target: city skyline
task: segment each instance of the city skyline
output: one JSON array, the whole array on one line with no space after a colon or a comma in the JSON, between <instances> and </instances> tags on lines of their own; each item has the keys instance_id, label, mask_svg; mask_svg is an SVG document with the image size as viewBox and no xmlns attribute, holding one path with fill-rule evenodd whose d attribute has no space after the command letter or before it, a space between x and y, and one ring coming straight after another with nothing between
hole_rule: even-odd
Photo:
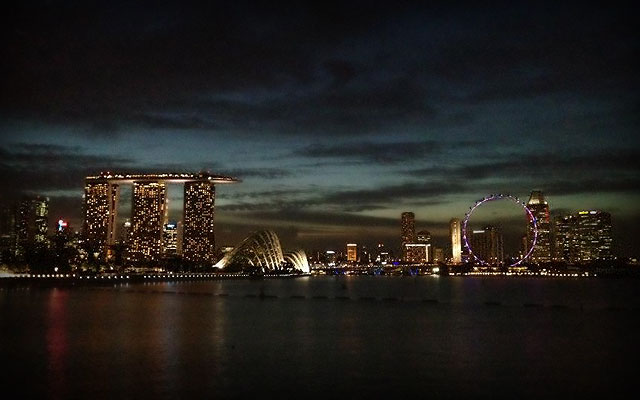
<instances>
[{"instance_id":1,"label":"city skyline","mask_svg":"<svg viewBox=\"0 0 640 400\"><path fill-rule=\"evenodd\" d=\"M284 242L297 246L342 249L347 242L399 244L398 216L408 209L416 214L416 230L428 230L435 241L448 239L450 218L461 219L471 203L489 193L508 193L525 198L533 190L542 190L550 207L550 219L583 210L604 210L612 216L614 254L638 255L640 180L635 158L640 145L637 133L637 36L631 14L620 8L553 4L476 6L342 5L330 11L299 4L284 12L264 10L254 6L233 5L205 10L169 3L154 9L115 3L87 8L48 3L37 8L16 4L8 29L5 87L0 105L0 170L3 206L28 192L49 198L50 225L62 217L78 230L82 224L82 187L85 176L105 170L135 172L208 170L242 178L245 184L216 191L216 245L235 245L251 231L273 228ZM179 220L184 194L167 184L171 220ZM120 203L130 203L131 191L122 190Z\"/></svg>"}]
</instances>

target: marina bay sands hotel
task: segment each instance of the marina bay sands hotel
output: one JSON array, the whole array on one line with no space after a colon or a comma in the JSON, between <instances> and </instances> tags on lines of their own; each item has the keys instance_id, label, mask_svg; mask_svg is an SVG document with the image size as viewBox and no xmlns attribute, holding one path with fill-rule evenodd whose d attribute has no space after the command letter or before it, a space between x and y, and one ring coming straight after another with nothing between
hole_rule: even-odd
<instances>
[{"instance_id":1,"label":"marina bay sands hotel","mask_svg":"<svg viewBox=\"0 0 640 400\"><path fill-rule=\"evenodd\" d=\"M133 263L153 263L161 258L163 228L167 214L167 183L184 183L182 254L184 260L198 264L215 263L214 207L215 199L215 185L240 182L236 178L206 173L124 174L101 173L100 175L86 177L84 192L84 232L88 247L93 252L99 252L106 261L113 257L113 246L116 241L116 227L118 204L121 185L133 184L132 197L131 226L128 257Z\"/></svg>"}]
</instances>

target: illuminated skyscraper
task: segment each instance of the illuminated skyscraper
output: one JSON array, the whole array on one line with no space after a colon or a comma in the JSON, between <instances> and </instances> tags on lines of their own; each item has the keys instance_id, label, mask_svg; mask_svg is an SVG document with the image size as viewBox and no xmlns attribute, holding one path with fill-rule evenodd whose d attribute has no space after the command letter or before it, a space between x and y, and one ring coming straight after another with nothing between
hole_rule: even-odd
<instances>
[{"instance_id":1,"label":"illuminated skyscraper","mask_svg":"<svg viewBox=\"0 0 640 400\"><path fill-rule=\"evenodd\" d=\"M352 243L348 243L346 246L347 256L347 261L351 263L353 263L357 262L357 244Z\"/></svg>"},{"instance_id":2,"label":"illuminated skyscraper","mask_svg":"<svg viewBox=\"0 0 640 400\"><path fill-rule=\"evenodd\" d=\"M45 245L47 241L48 223L48 198L38 196L33 198L25 198L19 204L15 220L16 256L20 257L24 256L26 251L31 247Z\"/></svg>"},{"instance_id":3,"label":"illuminated skyscraper","mask_svg":"<svg viewBox=\"0 0 640 400\"><path fill-rule=\"evenodd\" d=\"M555 219L555 230L554 260L562 262L574 262L576 258L576 246L574 233L576 221L576 217L572 215L567 215L565 216L557 216Z\"/></svg>"},{"instance_id":4,"label":"illuminated skyscraper","mask_svg":"<svg viewBox=\"0 0 640 400\"><path fill-rule=\"evenodd\" d=\"M151 263L159 260L162 252L162 240L163 226L166 203L166 184L163 182L137 182L133 182L132 227L129 253L131 261L135 263Z\"/></svg>"},{"instance_id":5,"label":"illuminated skyscraper","mask_svg":"<svg viewBox=\"0 0 640 400\"><path fill-rule=\"evenodd\" d=\"M611 217L609 213L597 210L591 210L589 211L579 211L576 217L574 232L574 241L576 248L576 261L584 263L600 260L609 260L613 259L612 250Z\"/></svg>"},{"instance_id":6,"label":"illuminated skyscraper","mask_svg":"<svg viewBox=\"0 0 640 400\"><path fill-rule=\"evenodd\" d=\"M191 181L184 184L184 210L182 244L182 255L184 259L192 263L213 265L215 261L214 205L215 199L215 187L213 183L205 181Z\"/></svg>"},{"instance_id":7,"label":"illuminated skyscraper","mask_svg":"<svg viewBox=\"0 0 640 400\"><path fill-rule=\"evenodd\" d=\"M435 263L439 263L444 262L444 251L442 248L438 247L434 247L433 250L433 255L432 262Z\"/></svg>"},{"instance_id":8,"label":"illuminated skyscraper","mask_svg":"<svg viewBox=\"0 0 640 400\"><path fill-rule=\"evenodd\" d=\"M117 204L119 196L119 185L111 183L105 179L86 180L84 191L84 223L83 230L87 248L91 252L96 252L101 254L103 259L109 257L109 247L114 244L116 239L116 230Z\"/></svg>"},{"instance_id":9,"label":"illuminated skyscraper","mask_svg":"<svg viewBox=\"0 0 640 400\"><path fill-rule=\"evenodd\" d=\"M8 206L0 209L0 257L3 257L0 260L3 263L15 257L16 237L16 210L15 206Z\"/></svg>"},{"instance_id":10,"label":"illuminated skyscraper","mask_svg":"<svg viewBox=\"0 0 640 400\"><path fill-rule=\"evenodd\" d=\"M381 242L377 244L376 249L376 256L375 260L377 263L386 264L390 261L390 255L388 251L385 248L384 244Z\"/></svg>"},{"instance_id":11,"label":"illuminated skyscraper","mask_svg":"<svg viewBox=\"0 0 640 400\"><path fill-rule=\"evenodd\" d=\"M213 238L214 184L218 184L239 182L236 178L206 173L117 174L105 172L95 176L87 176L85 180L85 210L84 233L90 252L102 254L103 259L109 259L111 248L116 239L115 223L120 184L133 184L132 218L130 227L128 260L135 262L150 262L157 261L162 252L162 238L163 226L167 223L168 215L166 184L185 183L184 213L185 221L177 226L178 243L175 250L179 255L182 246L187 250L186 260L198 263L213 263L215 244Z\"/></svg>"},{"instance_id":12,"label":"illuminated skyscraper","mask_svg":"<svg viewBox=\"0 0 640 400\"><path fill-rule=\"evenodd\" d=\"M473 253L479 258L487 263L487 264L496 266L502 264L504 259L503 242L503 238L499 229L494 226L487 226L481 230L473 230L471 237L471 245Z\"/></svg>"},{"instance_id":13,"label":"illuminated skyscraper","mask_svg":"<svg viewBox=\"0 0 640 400\"><path fill-rule=\"evenodd\" d=\"M402 260L406 262L410 262L407 257L407 244L411 243L415 243L416 239L415 228L415 216L413 212L403 212L401 216L401 238L402 256Z\"/></svg>"},{"instance_id":14,"label":"illuminated skyscraper","mask_svg":"<svg viewBox=\"0 0 640 400\"><path fill-rule=\"evenodd\" d=\"M532 191L528 202L527 207L537 220L537 241L530 258L533 263L546 263L551 261L551 228L549 206L545 199L544 194L540 191ZM532 244L533 238L533 224L528 224L527 232L528 238L528 242Z\"/></svg>"},{"instance_id":15,"label":"illuminated skyscraper","mask_svg":"<svg viewBox=\"0 0 640 400\"><path fill-rule=\"evenodd\" d=\"M324 256L325 262L327 266L335 266L337 263L337 255L335 251L333 250L327 250Z\"/></svg>"},{"instance_id":16,"label":"illuminated skyscraper","mask_svg":"<svg viewBox=\"0 0 640 400\"><path fill-rule=\"evenodd\" d=\"M366 246L368 245L362 245L358 251L357 258L358 262L362 263L363 264L370 264L372 261L373 256L371 250Z\"/></svg>"},{"instance_id":17,"label":"illuminated skyscraper","mask_svg":"<svg viewBox=\"0 0 640 400\"><path fill-rule=\"evenodd\" d=\"M452 253L452 257L451 262L455 264L461 263L462 260L461 255L461 224L460 220L456 218L452 218L450 221L450 236Z\"/></svg>"}]
</instances>

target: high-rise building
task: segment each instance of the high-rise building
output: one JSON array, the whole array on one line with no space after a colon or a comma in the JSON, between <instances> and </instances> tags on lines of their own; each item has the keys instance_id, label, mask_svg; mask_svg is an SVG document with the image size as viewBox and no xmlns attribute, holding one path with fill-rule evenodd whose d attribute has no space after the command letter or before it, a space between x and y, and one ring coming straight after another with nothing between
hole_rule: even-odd
<instances>
[{"instance_id":1,"label":"high-rise building","mask_svg":"<svg viewBox=\"0 0 640 400\"><path fill-rule=\"evenodd\" d=\"M327 250L324 257L326 265L329 266L335 266L337 262L337 255L335 251L333 250Z\"/></svg>"},{"instance_id":2,"label":"high-rise building","mask_svg":"<svg viewBox=\"0 0 640 400\"><path fill-rule=\"evenodd\" d=\"M212 264L215 258L214 225L214 217L215 184L233 183L238 182L236 178L203 172L197 173L122 174L105 172L95 176L87 176L85 180L85 210L84 235L90 251L94 254L102 254L102 259L109 259L116 237L116 222L120 184L133 184L133 205L128 260L136 262L155 261L162 252L162 235L163 227L168 221L168 213L166 189L166 183L184 183L185 192L184 203L184 221L177 226L178 243L176 250L179 255L184 250L186 260L200 264Z\"/></svg>"},{"instance_id":3,"label":"high-rise building","mask_svg":"<svg viewBox=\"0 0 640 400\"><path fill-rule=\"evenodd\" d=\"M529 248L528 234L524 234L520 239L520 249L519 254L521 259L525 257L528 254Z\"/></svg>"},{"instance_id":4,"label":"high-rise building","mask_svg":"<svg viewBox=\"0 0 640 400\"><path fill-rule=\"evenodd\" d=\"M15 234L15 226L16 210L15 206L6 206L1 208L0 209L0 235L5 236L10 236Z\"/></svg>"},{"instance_id":5,"label":"high-rise building","mask_svg":"<svg viewBox=\"0 0 640 400\"><path fill-rule=\"evenodd\" d=\"M477 257L490 265L498 265L502 264L504 259L503 240L502 234L497 227L489 225L480 230L476 230L472 231L471 240L471 244L472 250L476 257Z\"/></svg>"},{"instance_id":6,"label":"high-rise building","mask_svg":"<svg viewBox=\"0 0 640 400\"><path fill-rule=\"evenodd\" d=\"M389 262L391 257L389 253L382 242L381 242L377 244L376 249L376 257L375 259L376 263L385 264Z\"/></svg>"},{"instance_id":7,"label":"high-rise building","mask_svg":"<svg viewBox=\"0 0 640 400\"><path fill-rule=\"evenodd\" d=\"M205 181L191 181L184 184L184 213L183 220L182 253L183 259L196 264L208 264L212 265L215 261L215 246L214 217L215 187L213 183Z\"/></svg>"},{"instance_id":8,"label":"high-rise building","mask_svg":"<svg viewBox=\"0 0 640 400\"><path fill-rule=\"evenodd\" d=\"M613 259L612 248L611 221L611 217L609 213L598 210L591 210L587 211L580 211L577 213L574 230L574 241L576 248L576 261L584 263L600 260L609 260Z\"/></svg>"},{"instance_id":9,"label":"high-rise building","mask_svg":"<svg viewBox=\"0 0 640 400\"><path fill-rule=\"evenodd\" d=\"M366 246L368 245L362 245L358 251L357 260L362 264L369 265L372 261L372 254L371 250Z\"/></svg>"},{"instance_id":10,"label":"high-rise building","mask_svg":"<svg viewBox=\"0 0 640 400\"><path fill-rule=\"evenodd\" d=\"M547 263L551 261L551 229L549 205L541 191L532 191L529 199L527 203L527 207L536 219L537 223L537 237L536 244L530 257L531 262L536 263ZM532 224L528 224L527 232L529 244L533 242L534 233Z\"/></svg>"},{"instance_id":11,"label":"high-rise building","mask_svg":"<svg viewBox=\"0 0 640 400\"><path fill-rule=\"evenodd\" d=\"M450 235L452 255L451 262L454 264L459 264L462 260L461 255L462 251L461 242L461 225L460 220L456 218L452 218L449 225L450 231Z\"/></svg>"},{"instance_id":12,"label":"high-rise building","mask_svg":"<svg viewBox=\"0 0 640 400\"><path fill-rule=\"evenodd\" d=\"M37 196L32 198L25 198L20 201L15 219L16 257L23 257L26 251L34 246L39 246L46 245L47 241L48 223L48 206L49 198Z\"/></svg>"},{"instance_id":13,"label":"high-rise building","mask_svg":"<svg viewBox=\"0 0 640 400\"><path fill-rule=\"evenodd\" d=\"M402 256L402 260L406 262L410 262L407 257L407 244L411 243L415 243L416 239L415 228L415 216L413 212L403 212L401 215L401 238Z\"/></svg>"},{"instance_id":14,"label":"high-rise building","mask_svg":"<svg viewBox=\"0 0 640 400\"><path fill-rule=\"evenodd\" d=\"M440 247L434 247L433 250L433 255L432 262L435 263L439 263L444 262L444 250Z\"/></svg>"},{"instance_id":15,"label":"high-rise building","mask_svg":"<svg viewBox=\"0 0 640 400\"><path fill-rule=\"evenodd\" d=\"M163 225L163 231L162 244L163 252L162 250L164 256L173 256L177 254L178 234L177 227L177 223L168 223Z\"/></svg>"},{"instance_id":16,"label":"high-rise building","mask_svg":"<svg viewBox=\"0 0 640 400\"><path fill-rule=\"evenodd\" d=\"M146 263L157 262L160 258L162 251L162 240L163 226L166 203L166 184L163 182L133 182L132 227L129 252L130 260L136 263Z\"/></svg>"},{"instance_id":17,"label":"high-rise building","mask_svg":"<svg viewBox=\"0 0 640 400\"><path fill-rule=\"evenodd\" d=\"M557 261L570 263L575 261L577 255L575 254L576 246L574 232L576 221L576 217L572 215L567 215L565 216L559 216L555 217L554 231L555 235L554 250L554 260Z\"/></svg>"},{"instance_id":18,"label":"high-rise building","mask_svg":"<svg viewBox=\"0 0 640 400\"><path fill-rule=\"evenodd\" d=\"M0 209L0 255L1 259L0 262L7 262L15 257L16 249L16 210L15 206L7 206Z\"/></svg>"},{"instance_id":19,"label":"high-rise building","mask_svg":"<svg viewBox=\"0 0 640 400\"><path fill-rule=\"evenodd\" d=\"M110 256L110 247L116 242L116 229L117 207L119 196L119 185L111 183L105 179L86 180L84 191L84 221L83 232L87 248L90 252L101 254L103 259L108 259Z\"/></svg>"},{"instance_id":20,"label":"high-rise building","mask_svg":"<svg viewBox=\"0 0 640 400\"><path fill-rule=\"evenodd\" d=\"M358 253L357 248L357 244L353 243L349 243L346 245L347 257L347 262L353 263L357 262L358 258L357 257Z\"/></svg>"}]
</instances>

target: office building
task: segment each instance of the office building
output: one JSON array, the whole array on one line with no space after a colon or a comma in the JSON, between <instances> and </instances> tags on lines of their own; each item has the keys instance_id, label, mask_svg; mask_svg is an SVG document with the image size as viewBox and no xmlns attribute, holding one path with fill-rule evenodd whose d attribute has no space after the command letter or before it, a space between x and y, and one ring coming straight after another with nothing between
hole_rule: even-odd
<instances>
[{"instance_id":1,"label":"office building","mask_svg":"<svg viewBox=\"0 0 640 400\"><path fill-rule=\"evenodd\" d=\"M7 206L0 209L0 262L4 263L11 260L15 257L16 249L16 206Z\"/></svg>"},{"instance_id":2,"label":"office building","mask_svg":"<svg viewBox=\"0 0 640 400\"><path fill-rule=\"evenodd\" d=\"M612 248L611 217L609 213L598 210L589 210L587 211L579 211L576 216L573 234L575 246L576 261L580 263L586 263L601 260L609 260L613 259Z\"/></svg>"},{"instance_id":3,"label":"office building","mask_svg":"<svg viewBox=\"0 0 640 400\"><path fill-rule=\"evenodd\" d=\"M462 259L461 255L462 253L461 238L461 224L460 220L456 218L451 218L449 225L449 229L451 245L452 256L451 261L453 264L457 264L461 263Z\"/></svg>"},{"instance_id":4,"label":"office building","mask_svg":"<svg viewBox=\"0 0 640 400\"><path fill-rule=\"evenodd\" d=\"M574 231L576 223L576 217L572 215L568 215L564 216L557 216L554 221L554 232L555 236L554 247L554 260L560 262L572 263L577 259Z\"/></svg>"},{"instance_id":5,"label":"office building","mask_svg":"<svg viewBox=\"0 0 640 400\"><path fill-rule=\"evenodd\" d=\"M325 253L324 259L327 266L336 266L337 262L337 255L335 251L333 250L327 250Z\"/></svg>"},{"instance_id":6,"label":"office building","mask_svg":"<svg viewBox=\"0 0 640 400\"><path fill-rule=\"evenodd\" d=\"M440 247L434 247L432 251L433 252L432 263L440 263L444 262L444 250Z\"/></svg>"},{"instance_id":7,"label":"office building","mask_svg":"<svg viewBox=\"0 0 640 400\"><path fill-rule=\"evenodd\" d=\"M471 240L471 245L473 253L475 256L489 265L497 266L502 264L504 259L503 240L502 234L497 227L489 225L484 227L484 229L472 231Z\"/></svg>"},{"instance_id":8,"label":"office building","mask_svg":"<svg viewBox=\"0 0 640 400\"><path fill-rule=\"evenodd\" d=\"M414 243L416 242L415 225L415 216L413 212L403 212L401 215L401 240L402 256L402 260L406 262L410 262L407 255L407 244Z\"/></svg>"},{"instance_id":9,"label":"office building","mask_svg":"<svg viewBox=\"0 0 640 400\"><path fill-rule=\"evenodd\" d=\"M536 219L537 223L537 237L536 244L530 257L530 261L534 263L547 263L551 261L551 229L549 205L541 191L532 191L529 199L527 203L527 207ZM533 224L529 223L527 233L530 248L534 236Z\"/></svg>"},{"instance_id":10,"label":"office building","mask_svg":"<svg viewBox=\"0 0 640 400\"><path fill-rule=\"evenodd\" d=\"M383 243L381 243L381 242L377 244L376 249L376 253L375 262L380 264L385 265L391 260L391 257L389 253L386 249Z\"/></svg>"},{"instance_id":11,"label":"office building","mask_svg":"<svg viewBox=\"0 0 640 400\"><path fill-rule=\"evenodd\" d=\"M15 253L16 257L21 258L25 256L26 252L33 248L47 245L49 198L37 196L22 199L17 208L17 213L15 219L15 238L16 242Z\"/></svg>"},{"instance_id":12,"label":"office building","mask_svg":"<svg viewBox=\"0 0 640 400\"><path fill-rule=\"evenodd\" d=\"M347 262L351 263L355 263L358 261L358 257L357 244L353 243L349 243L346 245L347 257Z\"/></svg>"}]
</instances>

